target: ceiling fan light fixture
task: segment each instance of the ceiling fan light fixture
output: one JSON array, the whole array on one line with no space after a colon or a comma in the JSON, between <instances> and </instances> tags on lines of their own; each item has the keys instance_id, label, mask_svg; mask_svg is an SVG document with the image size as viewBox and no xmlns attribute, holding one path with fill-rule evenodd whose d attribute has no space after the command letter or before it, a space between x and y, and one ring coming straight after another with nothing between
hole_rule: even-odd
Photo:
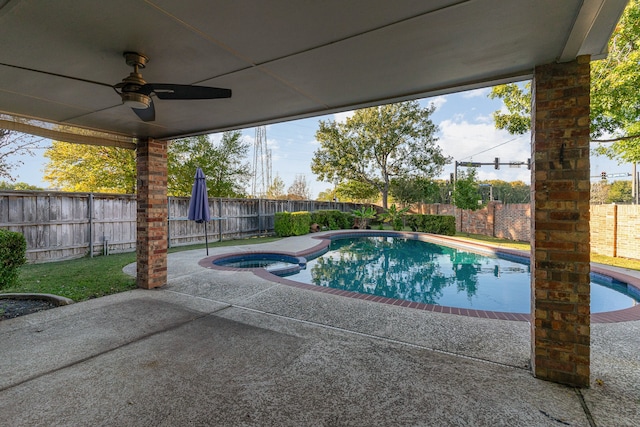
<instances>
[{"instance_id":1,"label":"ceiling fan light fixture","mask_svg":"<svg viewBox=\"0 0 640 427\"><path fill-rule=\"evenodd\" d=\"M151 103L151 98L144 94L133 92L123 92L121 95L123 104L125 104L132 108L139 109L148 109Z\"/></svg>"}]
</instances>

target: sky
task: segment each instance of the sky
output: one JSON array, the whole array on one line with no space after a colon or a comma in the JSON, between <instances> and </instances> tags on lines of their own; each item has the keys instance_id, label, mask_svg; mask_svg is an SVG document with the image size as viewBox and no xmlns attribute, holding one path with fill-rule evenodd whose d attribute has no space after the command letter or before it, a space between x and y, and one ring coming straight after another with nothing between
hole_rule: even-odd
<instances>
[{"instance_id":1,"label":"sky","mask_svg":"<svg viewBox=\"0 0 640 427\"><path fill-rule=\"evenodd\" d=\"M439 178L447 180L454 169L453 160L492 163L497 156L502 163L515 162L526 162L531 156L530 133L516 137L505 131L496 129L492 117L493 112L504 108L502 101L488 98L490 87L448 95L422 99L418 102L423 106L435 105L436 109L430 119L438 125L437 142L445 155L452 157L452 164L446 165ZM272 151L272 177L278 176L284 181L286 190L301 175L310 186L312 198L316 198L320 192L332 189L333 183L318 182L310 167L314 152L320 147L315 138L319 120L344 121L352 112L335 114L269 125L266 128L267 147ZM38 149L34 157L20 156L25 165L15 169L13 174L16 181L48 188L49 184L43 181L44 169L47 159L43 158L44 149ZM502 165L498 171L491 165L478 168L478 179L483 180L497 179L507 181L522 181L530 185L530 172L525 165L517 168ZM618 165L616 161L591 155L591 170L592 182L599 180L600 172L605 171L610 174L631 172L631 165ZM247 161L253 165L253 148L256 132L254 127L242 131L244 139L252 146ZM221 135L211 135L212 141L218 141Z\"/></svg>"}]
</instances>

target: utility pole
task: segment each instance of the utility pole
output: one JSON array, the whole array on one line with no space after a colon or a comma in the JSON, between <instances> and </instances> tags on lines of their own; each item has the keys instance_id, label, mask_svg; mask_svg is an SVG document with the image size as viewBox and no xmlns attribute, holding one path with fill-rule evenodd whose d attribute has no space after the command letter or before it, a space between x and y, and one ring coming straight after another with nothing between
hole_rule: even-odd
<instances>
[{"instance_id":1,"label":"utility pole","mask_svg":"<svg viewBox=\"0 0 640 427\"><path fill-rule=\"evenodd\" d=\"M266 130L266 126L256 127L254 145L253 168L252 190L251 191L253 196L257 198L264 197L268 188L271 184L271 171L272 167L271 162L271 150L267 148Z\"/></svg>"}]
</instances>

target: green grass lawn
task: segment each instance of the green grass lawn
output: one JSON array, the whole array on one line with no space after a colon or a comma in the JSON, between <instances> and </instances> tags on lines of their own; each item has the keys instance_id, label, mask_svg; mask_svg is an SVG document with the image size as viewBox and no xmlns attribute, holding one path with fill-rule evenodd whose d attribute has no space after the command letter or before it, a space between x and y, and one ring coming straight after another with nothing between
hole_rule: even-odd
<instances>
[{"instance_id":1,"label":"green grass lawn","mask_svg":"<svg viewBox=\"0 0 640 427\"><path fill-rule=\"evenodd\" d=\"M530 247L529 243L521 242L517 242L499 239L487 236L477 235L467 235L463 233L459 233L454 237L462 239L467 239L471 241L478 241L502 247L517 249L526 251L530 251ZM640 260L635 260L616 257L611 257L595 254L591 254L591 262L640 271Z\"/></svg>"},{"instance_id":2,"label":"green grass lawn","mask_svg":"<svg viewBox=\"0 0 640 427\"><path fill-rule=\"evenodd\" d=\"M12 288L4 288L2 292L37 293L47 293L69 298L75 301L80 301L129 290L136 288L135 279L123 273L122 269L125 265L135 262L136 253L125 253L91 258L87 257L78 259L40 264L29 264L20 268L19 285Z\"/></svg>"},{"instance_id":3,"label":"green grass lawn","mask_svg":"<svg viewBox=\"0 0 640 427\"><path fill-rule=\"evenodd\" d=\"M0 292L35 293L47 293L70 298L76 302L130 290L136 288L135 279L122 272L122 268L136 260L135 252L90 258L86 257L71 260L39 264L28 264L21 267L18 286L4 289ZM270 242L279 239L270 237L264 238L263 237L209 243L210 248L226 246L232 246ZM205 248L204 244L188 246L169 249L169 253L180 251Z\"/></svg>"},{"instance_id":4,"label":"green grass lawn","mask_svg":"<svg viewBox=\"0 0 640 427\"><path fill-rule=\"evenodd\" d=\"M456 233L455 237L462 240L468 240L472 242L486 243L495 246L526 251L530 251L530 244L525 242L520 242L502 239L497 238L488 236L472 234L462 233Z\"/></svg>"},{"instance_id":5,"label":"green grass lawn","mask_svg":"<svg viewBox=\"0 0 640 427\"><path fill-rule=\"evenodd\" d=\"M49 293L69 298L75 301L81 301L106 295L126 291L135 288L135 279L123 273L121 268L135 261L135 253L125 253L91 258L87 257L78 259L42 264L29 264L21 267L18 286L6 288L1 292L40 293ZM478 235L469 235L462 233L454 237L466 240L485 243L497 246L528 251L530 247L529 243L516 242ZM592 254L591 260L598 263L627 268L640 271L640 261L608 257ZM254 238L209 243L209 248L272 242L280 239L273 237ZM169 253L180 251L205 248L204 244L169 249Z\"/></svg>"}]
</instances>

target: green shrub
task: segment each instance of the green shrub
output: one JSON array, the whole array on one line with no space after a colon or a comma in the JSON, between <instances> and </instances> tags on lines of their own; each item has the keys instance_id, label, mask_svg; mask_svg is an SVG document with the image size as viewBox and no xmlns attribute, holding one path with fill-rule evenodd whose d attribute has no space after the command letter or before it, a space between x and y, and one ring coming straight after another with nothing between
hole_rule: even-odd
<instances>
[{"instance_id":1,"label":"green shrub","mask_svg":"<svg viewBox=\"0 0 640 427\"><path fill-rule=\"evenodd\" d=\"M381 214L380 217L383 222L391 222L392 226L395 231L402 231L404 222L403 219L410 208L406 207L402 209L398 209L395 204L392 204L391 207Z\"/></svg>"},{"instance_id":2,"label":"green shrub","mask_svg":"<svg viewBox=\"0 0 640 427\"><path fill-rule=\"evenodd\" d=\"M371 206L361 206L360 209L352 210L352 214L356 217L354 226L355 228L364 229L368 228L370 222L376 218L377 214L376 210Z\"/></svg>"},{"instance_id":3,"label":"green shrub","mask_svg":"<svg viewBox=\"0 0 640 427\"><path fill-rule=\"evenodd\" d=\"M319 210L311 213L311 224L316 223L322 227L330 229L330 230L347 229L351 228L353 221L353 214L342 212L338 210Z\"/></svg>"},{"instance_id":4,"label":"green shrub","mask_svg":"<svg viewBox=\"0 0 640 427\"><path fill-rule=\"evenodd\" d=\"M455 235L455 217L450 215L426 215L416 214L407 216L407 223L412 230L428 233L446 235Z\"/></svg>"},{"instance_id":5,"label":"green shrub","mask_svg":"<svg viewBox=\"0 0 640 427\"><path fill-rule=\"evenodd\" d=\"M26 241L23 235L20 233L0 229L0 289L15 285L17 281L19 267L26 263Z\"/></svg>"},{"instance_id":6,"label":"green shrub","mask_svg":"<svg viewBox=\"0 0 640 427\"><path fill-rule=\"evenodd\" d=\"M311 224L311 213L304 211L299 212L279 212L275 214L275 221L274 226L275 232L278 236L283 237L302 235L309 233L309 229Z\"/></svg>"}]
</instances>

